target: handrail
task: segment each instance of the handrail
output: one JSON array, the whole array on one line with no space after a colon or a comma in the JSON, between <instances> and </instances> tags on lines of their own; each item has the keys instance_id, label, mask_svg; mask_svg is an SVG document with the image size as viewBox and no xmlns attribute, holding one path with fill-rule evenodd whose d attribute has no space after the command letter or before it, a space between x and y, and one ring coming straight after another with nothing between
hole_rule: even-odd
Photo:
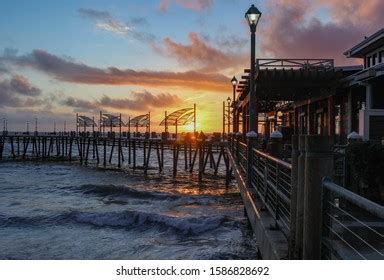
<instances>
[{"instance_id":1,"label":"handrail","mask_svg":"<svg viewBox=\"0 0 384 280\"><path fill-rule=\"evenodd\" d=\"M346 189L341 187L334 183L332 181L329 177L324 177L322 181L322 186L327 189L338 194L341 198L343 198L359 207L364 210L381 218L384 219L384 206L382 206L365 198L350 191Z\"/></svg>"},{"instance_id":2,"label":"handrail","mask_svg":"<svg viewBox=\"0 0 384 280\"><path fill-rule=\"evenodd\" d=\"M280 165L281 165L286 168L291 170L292 169L292 165L291 164L277 158L275 158L270 155L260 151L254 148L253 151L257 154L270 160Z\"/></svg>"},{"instance_id":3,"label":"handrail","mask_svg":"<svg viewBox=\"0 0 384 280\"><path fill-rule=\"evenodd\" d=\"M244 143L240 141L239 142L238 141L239 145L245 147L243 148L247 148L247 145Z\"/></svg>"}]
</instances>

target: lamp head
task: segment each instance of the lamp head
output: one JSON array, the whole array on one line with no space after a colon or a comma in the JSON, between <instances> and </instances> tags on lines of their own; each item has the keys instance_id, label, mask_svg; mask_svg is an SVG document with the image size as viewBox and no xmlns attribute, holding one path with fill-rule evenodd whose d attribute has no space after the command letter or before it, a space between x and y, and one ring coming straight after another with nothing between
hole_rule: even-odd
<instances>
[{"instance_id":1,"label":"lamp head","mask_svg":"<svg viewBox=\"0 0 384 280\"><path fill-rule=\"evenodd\" d=\"M256 27L258 23L262 13L253 5L252 5L245 14L245 18L246 18L250 27Z\"/></svg>"},{"instance_id":2,"label":"lamp head","mask_svg":"<svg viewBox=\"0 0 384 280\"><path fill-rule=\"evenodd\" d=\"M234 75L231 81L232 85L235 86L236 86L238 82L235 76Z\"/></svg>"}]
</instances>

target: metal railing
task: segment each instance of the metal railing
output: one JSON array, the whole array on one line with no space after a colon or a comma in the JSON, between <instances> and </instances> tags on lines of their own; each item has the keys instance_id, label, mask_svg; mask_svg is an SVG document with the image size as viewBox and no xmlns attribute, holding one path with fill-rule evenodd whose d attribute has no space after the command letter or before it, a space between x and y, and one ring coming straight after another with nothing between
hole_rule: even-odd
<instances>
[{"instance_id":1,"label":"metal railing","mask_svg":"<svg viewBox=\"0 0 384 280\"><path fill-rule=\"evenodd\" d=\"M322 245L323 258L332 259L384 259L384 207L375 203L356 194L334 183L328 178L324 178L322 183L323 197L323 222Z\"/></svg>"},{"instance_id":2,"label":"metal railing","mask_svg":"<svg viewBox=\"0 0 384 280\"><path fill-rule=\"evenodd\" d=\"M234 144L234 154L236 161L240 168L241 172L245 175L247 170L247 145L244 143L240 141L235 141Z\"/></svg>"},{"instance_id":3,"label":"metal railing","mask_svg":"<svg viewBox=\"0 0 384 280\"><path fill-rule=\"evenodd\" d=\"M292 166L288 163L273 157L254 148L252 151L251 187L255 190L254 194L262 201L262 209L267 210L274 219L275 223L272 226L276 229L281 230L287 239L289 238L290 222L290 208L291 186L291 172ZM248 165L247 160L247 145L237 139L231 138L229 145L235 160L244 176L246 177Z\"/></svg>"},{"instance_id":4,"label":"metal railing","mask_svg":"<svg viewBox=\"0 0 384 280\"><path fill-rule=\"evenodd\" d=\"M336 183L342 185L340 186L345 186L346 184L346 178L347 169L346 158L346 149L349 145L334 145L334 150L333 148L334 154L334 171L333 178L335 179Z\"/></svg>"},{"instance_id":5,"label":"metal railing","mask_svg":"<svg viewBox=\"0 0 384 280\"><path fill-rule=\"evenodd\" d=\"M292 166L288 163L273 157L256 149L253 149L252 178L251 185L256 190L258 195L262 201L265 208L274 218L275 222L275 228L282 230L287 239L289 238L290 224L290 208L291 186L291 172Z\"/></svg>"}]
</instances>

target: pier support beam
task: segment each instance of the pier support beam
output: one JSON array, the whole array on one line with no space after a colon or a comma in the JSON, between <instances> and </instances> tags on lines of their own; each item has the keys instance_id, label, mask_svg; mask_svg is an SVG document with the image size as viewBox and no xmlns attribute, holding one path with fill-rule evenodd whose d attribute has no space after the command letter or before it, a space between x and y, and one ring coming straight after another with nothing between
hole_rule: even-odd
<instances>
[{"instance_id":1,"label":"pier support beam","mask_svg":"<svg viewBox=\"0 0 384 280\"><path fill-rule=\"evenodd\" d=\"M322 201L321 196L322 192L321 187L322 178L326 176L332 176L333 170L333 155L332 150L333 142L330 136L308 135L305 141L306 156L305 165L304 205L303 241L303 259L321 259L321 242L322 220Z\"/></svg>"}]
</instances>

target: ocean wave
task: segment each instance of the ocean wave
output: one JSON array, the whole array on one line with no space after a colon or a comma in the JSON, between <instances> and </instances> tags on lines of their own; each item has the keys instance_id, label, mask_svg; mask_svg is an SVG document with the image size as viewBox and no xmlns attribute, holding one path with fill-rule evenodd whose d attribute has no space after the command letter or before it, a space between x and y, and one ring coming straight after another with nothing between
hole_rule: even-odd
<instances>
[{"instance_id":1,"label":"ocean wave","mask_svg":"<svg viewBox=\"0 0 384 280\"><path fill-rule=\"evenodd\" d=\"M105 185L87 184L77 186L71 186L70 188L74 190L78 191L85 195L93 195L106 198L111 196L114 197L118 197L123 198L117 200L123 204L127 203L122 203L125 199L125 197L150 201L161 201L174 202L178 204L188 205L189 204L204 205L208 205L215 204L221 202L226 201L225 196L223 197L208 195L197 195L180 193L160 192L145 190L140 190L126 186L122 185L117 185L109 184ZM106 199L105 202L106 204L110 204L112 202Z\"/></svg>"},{"instance_id":2,"label":"ocean wave","mask_svg":"<svg viewBox=\"0 0 384 280\"><path fill-rule=\"evenodd\" d=\"M198 234L213 230L221 226L233 227L237 225L237 221L233 221L229 217L222 215L216 216L178 217L165 215L161 214L136 211L126 211L124 212L92 213L74 213L74 218L77 222L89 224L96 226L127 227L139 228L142 226L157 226L174 229L184 234Z\"/></svg>"},{"instance_id":3,"label":"ocean wave","mask_svg":"<svg viewBox=\"0 0 384 280\"><path fill-rule=\"evenodd\" d=\"M130 211L116 212L92 213L72 211L67 213L57 215L49 216L15 217L6 217L0 214L0 226L15 226L19 227L28 226L37 226L48 225L52 226L59 225L63 225L71 223L84 224L101 227L118 227L128 229L145 229L156 226L162 229L172 229L183 234L201 234L218 228L222 226L229 228L239 228L240 222L224 215L208 216L186 216L182 217L170 216L162 214L129 210Z\"/></svg>"},{"instance_id":4,"label":"ocean wave","mask_svg":"<svg viewBox=\"0 0 384 280\"><path fill-rule=\"evenodd\" d=\"M125 195L136 198L147 199L170 200L177 200L181 196L168 193L156 192L152 192L144 190L143 191L121 185L114 185L112 184L104 185L84 184L86 185L77 186L73 187L82 191L83 194L92 194L104 196L117 194L120 195Z\"/></svg>"}]
</instances>

